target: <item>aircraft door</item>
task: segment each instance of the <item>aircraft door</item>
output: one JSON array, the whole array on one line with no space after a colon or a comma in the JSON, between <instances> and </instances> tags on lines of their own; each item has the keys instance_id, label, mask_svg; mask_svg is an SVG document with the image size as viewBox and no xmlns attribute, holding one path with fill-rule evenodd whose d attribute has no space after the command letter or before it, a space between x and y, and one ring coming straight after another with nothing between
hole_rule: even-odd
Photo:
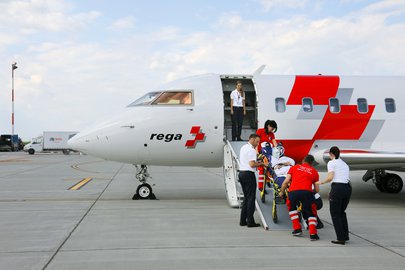
<instances>
[{"instance_id":1,"label":"aircraft door","mask_svg":"<svg viewBox=\"0 0 405 270\"><path fill-rule=\"evenodd\" d=\"M242 87L245 97L246 110L246 114L243 120L241 136L243 140L247 140L251 133L255 133L258 127L257 124L258 123L257 116L257 99L255 86L251 76L240 76L222 75L221 78L222 87L224 104L224 135L227 140L232 140L232 118L230 112L230 105L231 100L230 96L232 91L236 88L237 81L242 81Z\"/></svg>"}]
</instances>

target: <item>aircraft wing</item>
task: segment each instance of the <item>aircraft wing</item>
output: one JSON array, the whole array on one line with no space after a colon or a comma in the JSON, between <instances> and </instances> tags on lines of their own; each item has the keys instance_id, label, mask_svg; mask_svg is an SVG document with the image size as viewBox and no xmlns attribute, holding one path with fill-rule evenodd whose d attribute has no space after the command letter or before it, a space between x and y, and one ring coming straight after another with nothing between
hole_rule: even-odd
<instances>
[{"instance_id":1,"label":"aircraft wing","mask_svg":"<svg viewBox=\"0 0 405 270\"><path fill-rule=\"evenodd\" d=\"M365 150L345 149L341 149L341 158L349 165L351 169L365 170L380 169L386 169L396 171L405 171L405 152L389 152L381 151ZM329 160L329 155L328 151L324 151L323 158L326 164Z\"/></svg>"}]
</instances>

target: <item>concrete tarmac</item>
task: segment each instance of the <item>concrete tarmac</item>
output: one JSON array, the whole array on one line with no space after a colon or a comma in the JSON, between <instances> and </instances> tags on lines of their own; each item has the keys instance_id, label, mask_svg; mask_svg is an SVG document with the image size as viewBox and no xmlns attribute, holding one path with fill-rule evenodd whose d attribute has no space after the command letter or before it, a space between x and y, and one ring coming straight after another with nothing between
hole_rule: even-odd
<instances>
[{"instance_id":1,"label":"concrete tarmac","mask_svg":"<svg viewBox=\"0 0 405 270\"><path fill-rule=\"evenodd\" d=\"M131 201L138 184L135 179L133 166L110 162L83 155L41 154L30 155L22 153L0 153L0 269L210 269L405 269L405 190L398 194L386 194L378 192L372 183L364 183L361 179L363 172L352 172L353 194L348 210L350 241L344 246L337 246L329 243L336 238L330 217L327 199L329 185L322 186L321 194L324 200L324 208L318 213L326 226L318 232L321 239L312 243L306 231L302 237L293 237L289 225L283 230L266 231L262 228L239 227L239 210L228 207L221 168L150 167L151 183L158 200L142 201ZM93 179L76 191L68 189L87 177Z\"/></svg>"}]
</instances>

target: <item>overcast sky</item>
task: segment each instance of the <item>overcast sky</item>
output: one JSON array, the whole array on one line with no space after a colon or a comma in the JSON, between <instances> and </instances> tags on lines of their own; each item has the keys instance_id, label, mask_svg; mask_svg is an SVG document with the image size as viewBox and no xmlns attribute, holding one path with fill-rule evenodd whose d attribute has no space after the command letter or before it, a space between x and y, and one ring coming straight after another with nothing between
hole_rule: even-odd
<instances>
[{"instance_id":1,"label":"overcast sky","mask_svg":"<svg viewBox=\"0 0 405 270\"><path fill-rule=\"evenodd\" d=\"M25 141L45 131L72 130L79 131L95 121L121 109L141 95L170 80L197 74L210 73L253 73L261 64L267 64L264 74L315 74L358 75L405 75L405 0L364 1L360 0L195 0L114 0L0 0L0 134L11 133L11 64L17 61L18 68L15 72L15 130Z\"/></svg>"}]
</instances>

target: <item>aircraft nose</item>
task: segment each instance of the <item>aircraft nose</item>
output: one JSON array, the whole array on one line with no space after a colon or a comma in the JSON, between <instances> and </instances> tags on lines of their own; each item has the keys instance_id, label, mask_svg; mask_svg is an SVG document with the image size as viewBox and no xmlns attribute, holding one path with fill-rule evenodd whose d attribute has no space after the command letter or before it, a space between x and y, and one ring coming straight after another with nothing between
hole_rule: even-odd
<instances>
[{"instance_id":1,"label":"aircraft nose","mask_svg":"<svg viewBox=\"0 0 405 270\"><path fill-rule=\"evenodd\" d=\"M86 152L86 141L85 136L81 136L84 134L79 133L75 135L75 136L68 140L68 144L69 148L77 151Z\"/></svg>"},{"instance_id":2,"label":"aircraft nose","mask_svg":"<svg viewBox=\"0 0 405 270\"><path fill-rule=\"evenodd\" d=\"M123 128L121 127L127 125L126 121L122 122L121 118L126 116L128 112L126 109L125 111L121 112L82 130L68 141L68 144L71 149L90 155L106 159L110 156L121 151L125 145L122 144L120 139L123 131L127 131L128 128Z\"/></svg>"}]
</instances>

